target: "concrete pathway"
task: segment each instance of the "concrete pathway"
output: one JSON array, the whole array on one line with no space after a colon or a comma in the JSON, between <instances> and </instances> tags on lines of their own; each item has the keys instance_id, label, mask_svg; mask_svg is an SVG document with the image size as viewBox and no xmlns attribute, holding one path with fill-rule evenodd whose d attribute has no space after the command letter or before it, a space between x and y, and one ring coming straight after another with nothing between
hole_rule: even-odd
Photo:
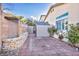
<instances>
[{"instance_id":1,"label":"concrete pathway","mask_svg":"<svg viewBox=\"0 0 79 59\"><path fill-rule=\"evenodd\" d=\"M79 56L79 52L77 51L76 50L74 47L72 47L65 43L60 41L57 39L49 37L45 37L39 38L41 37L38 38L33 36L35 35L31 34L28 36L30 36L27 41L25 41L24 45L22 47L19 51L19 55L22 56Z\"/></svg>"}]
</instances>

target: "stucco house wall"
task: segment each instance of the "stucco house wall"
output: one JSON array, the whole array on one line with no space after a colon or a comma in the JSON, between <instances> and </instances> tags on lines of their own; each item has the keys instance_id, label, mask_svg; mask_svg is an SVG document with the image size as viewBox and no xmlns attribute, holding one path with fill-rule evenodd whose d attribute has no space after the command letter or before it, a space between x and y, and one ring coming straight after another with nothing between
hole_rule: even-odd
<instances>
[{"instance_id":1,"label":"stucco house wall","mask_svg":"<svg viewBox=\"0 0 79 59\"><path fill-rule=\"evenodd\" d=\"M73 3L69 4L69 18L68 23L71 24L75 24L79 23L79 3Z\"/></svg>"},{"instance_id":2,"label":"stucco house wall","mask_svg":"<svg viewBox=\"0 0 79 59\"><path fill-rule=\"evenodd\" d=\"M50 6L49 10L47 14L47 17L45 19L45 23L47 20L50 25L55 25L56 27L56 21L60 19L56 19L57 17L65 13L68 13L68 15L67 15L65 20L68 21L68 24L75 24L79 23L79 12L78 14L79 10L79 3L63 3L62 5L60 2L58 6L58 4L56 5L55 3L55 6L51 8ZM62 20L64 17L61 17Z\"/></svg>"}]
</instances>

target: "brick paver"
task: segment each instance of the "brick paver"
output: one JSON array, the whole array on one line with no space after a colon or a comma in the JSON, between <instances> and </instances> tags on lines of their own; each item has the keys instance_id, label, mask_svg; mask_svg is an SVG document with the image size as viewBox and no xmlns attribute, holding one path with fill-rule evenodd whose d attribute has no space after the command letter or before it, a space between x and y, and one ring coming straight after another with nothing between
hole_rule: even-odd
<instances>
[{"instance_id":1,"label":"brick paver","mask_svg":"<svg viewBox=\"0 0 79 59\"><path fill-rule=\"evenodd\" d=\"M49 37L44 37L40 38L39 36L39 38L32 36L30 36L26 42L24 44L20 50L19 55L28 56L28 55L31 56L78 56L79 54L78 50L77 52L76 49L73 47L72 47L65 43L60 41L57 39ZM31 39L32 40L31 44L32 42L31 51L29 48L30 44L29 43Z\"/></svg>"}]
</instances>

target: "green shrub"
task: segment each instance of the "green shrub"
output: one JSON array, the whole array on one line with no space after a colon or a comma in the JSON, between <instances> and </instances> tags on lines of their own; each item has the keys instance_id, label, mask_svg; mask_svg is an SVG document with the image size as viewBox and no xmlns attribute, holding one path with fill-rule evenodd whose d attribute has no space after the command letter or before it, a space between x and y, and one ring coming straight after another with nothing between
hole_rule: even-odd
<instances>
[{"instance_id":1,"label":"green shrub","mask_svg":"<svg viewBox=\"0 0 79 59\"><path fill-rule=\"evenodd\" d=\"M49 31L50 36L53 36L55 32L56 34L57 30L55 27L51 27L53 28L48 28L48 33Z\"/></svg>"},{"instance_id":2,"label":"green shrub","mask_svg":"<svg viewBox=\"0 0 79 59\"><path fill-rule=\"evenodd\" d=\"M73 44L79 43L79 26L71 25L70 26L70 30L68 32L68 37L69 41Z\"/></svg>"}]
</instances>

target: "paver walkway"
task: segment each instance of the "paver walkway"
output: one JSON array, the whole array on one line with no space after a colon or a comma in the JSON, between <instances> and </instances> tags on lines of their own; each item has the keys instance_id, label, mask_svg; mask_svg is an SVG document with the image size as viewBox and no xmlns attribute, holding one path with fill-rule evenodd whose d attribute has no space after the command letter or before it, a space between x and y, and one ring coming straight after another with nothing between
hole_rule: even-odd
<instances>
[{"instance_id":1,"label":"paver walkway","mask_svg":"<svg viewBox=\"0 0 79 59\"><path fill-rule=\"evenodd\" d=\"M74 47L72 47L65 43L60 41L59 40L54 38L48 37L37 38L35 37L31 34L30 36L24 44L20 50L19 55L22 56L20 55L25 56L79 56L79 52L77 51L76 50ZM30 44L29 42L32 40L32 41Z\"/></svg>"}]
</instances>

